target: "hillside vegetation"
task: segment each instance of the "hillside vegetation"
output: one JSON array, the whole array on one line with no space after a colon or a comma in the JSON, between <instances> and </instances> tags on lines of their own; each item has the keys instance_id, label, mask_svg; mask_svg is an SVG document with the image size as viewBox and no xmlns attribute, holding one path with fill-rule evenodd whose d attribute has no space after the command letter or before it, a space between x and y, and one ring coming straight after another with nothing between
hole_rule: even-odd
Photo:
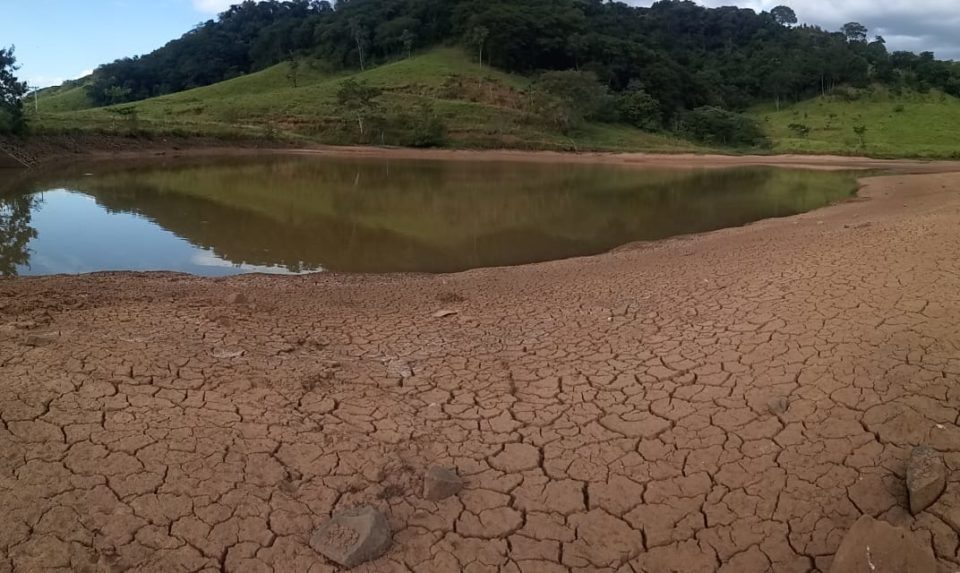
<instances>
[{"instance_id":1,"label":"hillside vegetation","mask_svg":"<svg viewBox=\"0 0 960 573\"><path fill-rule=\"evenodd\" d=\"M625 125L586 122L566 134L525 111L524 95L532 80L478 65L459 48L441 48L358 73L335 71L315 60L298 60L295 78L288 61L258 72L208 86L128 104L63 111L48 108L48 101L62 102L63 94L40 99L40 115L35 118L38 129L48 131L78 129L121 134L217 134L230 137L279 137L330 143L355 143L359 136L353 117L344 115L337 96L345 81L354 80L382 90L375 114L393 121L374 134L369 142L409 146L418 129L435 117L443 128L438 140L425 143L457 146L568 149L645 149L666 151L697 150L697 145L668 134L647 133Z\"/></svg>"},{"instance_id":2,"label":"hillside vegetation","mask_svg":"<svg viewBox=\"0 0 960 573\"><path fill-rule=\"evenodd\" d=\"M279 137L332 143L570 149L791 151L944 157L956 155L960 138L943 127L955 123L955 99L960 96L960 63L937 60L933 53L888 52L885 40L855 21L834 32L803 24L788 5L762 12L734 7L707 8L686 0L661 0L648 8L598 0L344 0L334 4L320 0L247 0L149 54L104 64L86 79L43 93L35 125L41 130L81 129L134 134L178 133L238 137Z\"/></svg>"}]
</instances>

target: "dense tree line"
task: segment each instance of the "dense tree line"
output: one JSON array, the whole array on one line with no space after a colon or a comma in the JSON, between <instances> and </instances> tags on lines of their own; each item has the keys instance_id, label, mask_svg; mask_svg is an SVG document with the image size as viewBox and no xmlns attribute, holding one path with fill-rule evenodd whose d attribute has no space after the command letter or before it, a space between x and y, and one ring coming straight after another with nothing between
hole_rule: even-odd
<instances>
[{"instance_id":1,"label":"dense tree line","mask_svg":"<svg viewBox=\"0 0 960 573\"><path fill-rule=\"evenodd\" d=\"M860 86L876 83L919 90L939 89L960 97L960 65L936 60L931 53L888 52L882 37L870 38L867 28L852 22L836 33L797 24L797 15L785 5L763 13L732 7L708 9L686 0L664 0L644 9L602 0L342 0L335 4L317 0L255 2L247 0L151 54L100 66L88 91L98 105L127 102L209 84L267 67L299 54L316 57L335 67L361 69L409 54L412 50L439 44L463 44L481 61L509 71L530 74L571 69L590 74L611 93L623 95L619 104L643 126L675 124L690 110L700 108L740 110L759 101L791 101L823 93L841 85Z\"/></svg>"}]
</instances>

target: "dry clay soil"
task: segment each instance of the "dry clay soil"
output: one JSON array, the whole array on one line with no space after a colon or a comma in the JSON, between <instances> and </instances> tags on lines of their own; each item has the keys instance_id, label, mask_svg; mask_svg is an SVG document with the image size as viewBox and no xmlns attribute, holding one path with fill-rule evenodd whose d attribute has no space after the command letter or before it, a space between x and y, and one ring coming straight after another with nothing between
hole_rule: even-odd
<instances>
[{"instance_id":1,"label":"dry clay soil","mask_svg":"<svg viewBox=\"0 0 960 573\"><path fill-rule=\"evenodd\" d=\"M446 276L255 276L217 280L165 274L113 274L0 280L0 571L336 571L308 545L310 534L335 511L370 503L387 514L395 541L383 559L360 566L359 571L560 573L573 571L686 572L827 571L844 533L862 513L911 529L949 571L960 569L960 427L960 174L930 173L865 179L861 199L791 218L623 249L596 257ZM911 447L922 442L941 452L951 473L946 492L935 505L913 518L908 512L903 473ZM459 495L434 504L421 498L422 474L433 465L455 467L467 484Z\"/></svg>"}]
</instances>

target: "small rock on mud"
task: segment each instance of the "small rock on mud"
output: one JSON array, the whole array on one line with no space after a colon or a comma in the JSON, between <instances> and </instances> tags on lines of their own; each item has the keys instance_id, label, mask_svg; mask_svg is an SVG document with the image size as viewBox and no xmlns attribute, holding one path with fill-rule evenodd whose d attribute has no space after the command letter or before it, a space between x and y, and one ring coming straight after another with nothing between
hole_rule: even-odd
<instances>
[{"instance_id":1,"label":"small rock on mud","mask_svg":"<svg viewBox=\"0 0 960 573\"><path fill-rule=\"evenodd\" d=\"M211 355L215 358L222 359L228 359L239 358L245 354L245 350L237 348L219 348L211 351Z\"/></svg>"},{"instance_id":2,"label":"small rock on mud","mask_svg":"<svg viewBox=\"0 0 960 573\"><path fill-rule=\"evenodd\" d=\"M918 446L912 451L907 469L906 478L911 513L915 515L927 508L936 502L945 489L946 485L946 469L942 457L934 450L925 446Z\"/></svg>"},{"instance_id":3,"label":"small rock on mud","mask_svg":"<svg viewBox=\"0 0 960 573\"><path fill-rule=\"evenodd\" d=\"M38 347L50 344L56 341L60 337L59 333L53 332L55 333L40 333L27 335L24 340L24 345L31 347Z\"/></svg>"},{"instance_id":4,"label":"small rock on mud","mask_svg":"<svg viewBox=\"0 0 960 573\"><path fill-rule=\"evenodd\" d=\"M428 500L433 501L439 501L455 495L460 492L463 487L463 481L454 470L440 467L432 467L427 473L424 479L424 488L423 497Z\"/></svg>"},{"instance_id":5,"label":"small rock on mud","mask_svg":"<svg viewBox=\"0 0 960 573\"><path fill-rule=\"evenodd\" d=\"M452 310L439 310L433 314L433 317L438 319L456 315L458 314L458 311Z\"/></svg>"},{"instance_id":6,"label":"small rock on mud","mask_svg":"<svg viewBox=\"0 0 960 573\"><path fill-rule=\"evenodd\" d=\"M940 571L938 563L930 547L919 544L911 532L864 515L851 528L845 536L834 558L830 573L936 573Z\"/></svg>"},{"instance_id":7,"label":"small rock on mud","mask_svg":"<svg viewBox=\"0 0 960 573\"><path fill-rule=\"evenodd\" d=\"M778 416L785 413L788 409L789 405L788 399L784 397L776 397L769 400L767 405L770 413Z\"/></svg>"},{"instance_id":8,"label":"small rock on mud","mask_svg":"<svg viewBox=\"0 0 960 573\"><path fill-rule=\"evenodd\" d=\"M310 541L311 547L332 561L348 569L382 556L390 546L392 538L389 523L384 515L372 507L367 506L359 508L351 509L335 515L315 532Z\"/></svg>"}]
</instances>

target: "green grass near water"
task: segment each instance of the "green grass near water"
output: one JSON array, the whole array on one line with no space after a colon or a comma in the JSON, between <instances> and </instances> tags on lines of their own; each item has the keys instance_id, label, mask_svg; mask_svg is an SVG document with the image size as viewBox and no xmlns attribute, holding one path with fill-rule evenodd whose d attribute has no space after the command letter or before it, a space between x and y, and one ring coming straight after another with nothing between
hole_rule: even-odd
<instances>
[{"instance_id":1,"label":"green grass near water","mask_svg":"<svg viewBox=\"0 0 960 573\"><path fill-rule=\"evenodd\" d=\"M773 151L777 153L798 153L850 155L859 154L882 157L960 158L960 99L937 92L894 95L881 88L867 92L852 102L836 96L808 100L778 111L768 108L752 112L761 120L774 145ZM811 132L803 137L790 128L791 124L805 125ZM855 130L856 125L866 127L862 145Z\"/></svg>"}]
</instances>

